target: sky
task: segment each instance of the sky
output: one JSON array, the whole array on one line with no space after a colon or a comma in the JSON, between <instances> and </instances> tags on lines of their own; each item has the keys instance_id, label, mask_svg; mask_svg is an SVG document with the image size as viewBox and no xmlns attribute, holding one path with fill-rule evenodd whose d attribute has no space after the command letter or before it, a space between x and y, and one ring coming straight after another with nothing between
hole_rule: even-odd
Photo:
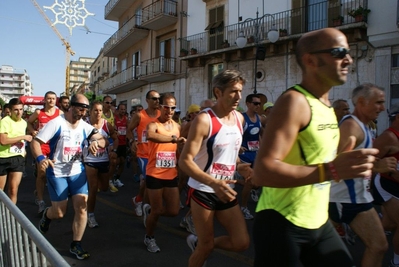
<instances>
[{"instance_id":1,"label":"sky","mask_svg":"<svg viewBox=\"0 0 399 267\"><path fill-rule=\"evenodd\" d=\"M62 42L34 5L31 0L0 0L0 65L11 65L15 69L22 70L26 70L30 77L31 82L33 86L33 95L38 96L43 96L46 92L51 90L59 94L65 91L66 49ZM85 20L85 24L89 31L84 27L76 26L72 31L72 36L69 32L69 28L62 24L54 24L59 32L69 43L75 55L70 57L70 60L78 60L79 57L89 57L96 58L107 39L111 37L118 29L118 23L114 21L109 21L104 19L104 9L109 0L86 0L83 4L89 13L94 13L94 16L88 16ZM42 6L51 6L55 3L62 3L66 0L35 0L52 22L56 21L56 16L51 10L47 10ZM72 0L80 3L82 7L81 0Z\"/></svg>"}]
</instances>

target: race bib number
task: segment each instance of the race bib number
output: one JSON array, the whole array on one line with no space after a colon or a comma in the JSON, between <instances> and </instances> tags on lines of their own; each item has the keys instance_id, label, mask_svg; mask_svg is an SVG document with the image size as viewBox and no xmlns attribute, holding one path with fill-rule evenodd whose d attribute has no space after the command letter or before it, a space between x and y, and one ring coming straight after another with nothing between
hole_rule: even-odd
<instances>
[{"instance_id":1,"label":"race bib number","mask_svg":"<svg viewBox=\"0 0 399 267\"><path fill-rule=\"evenodd\" d=\"M156 155L156 167L159 168L175 168L176 166L176 153L174 152L157 152Z\"/></svg>"},{"instance_id":2,"label":"race bib number","mask_svg":"<svg viewBox=\"0 0 399 267\"><path fill-rule=\"evenodd\" d=\"M126 135L126 127L121 126L119 127L118 128L118 134L121 135Z\"/></svg>"},{"instance_id":3,"label":"race bib number","mask_svg":"<svg viewBox=\"0 0 399 267\"><path fill-rule=\"evenodd\" d=\"M367 192L370 192L371 184L371 176L364 178L364 182L365 188Z\"/></svg>"},{"instance_id":4,"label":"race bib number","mask_svg":"<svg viewBox=\"0 0 399 267\"><path fill-rule=\"evenodd\" d=\"M147 131L145 130L143 130L142 135L141 143L147 143L147 136L146 135Z\"/></svg>"},{"instance_id":5,"label":"race bib number","mask_svg":"<svg viewBox=\"0 0 399 267\"><path fill-rule=\"evenodd\" d=\"M25 143L23 142L18 142L16 143L15 143L10 146L9 153L16 154L23 154L25 151Z\"/></svg>"},{"instance_id":6,"label":"race bib number","mask_svg":"<svg viewBox=\"0 0 399 267\"><path fill-rule=\"evenodd\" d=\"M106 149L104 148L98 148L96 155L96 157L101 157L106 153Z\"/></svg>"},{"instance_id":7,"label":"race bib number","mask_svg":"<svg viewBox=\"0 0 399 267\"><path fill-rule=\"evenodd\" d=\"M237 165L228 165L220 163L213 163L213 164L210 171L211 177L212 175L215 179L222 180L232 180L233 178L236 166Z\"/></svg>"},{"instance_id":8,"label":"race bib number","mask_svg":"<svg viewBox=\"0 0 399 267\"><path fill-rule=\"evenodd\" d=\"M259 149L259 141L249 141L247 142L248 148L248 150L251 151L258 151Z\"/></svg>"},{"instance_id":9,"label":"race bib number","mask_svg":"<svg viewBox=\"0 0 399 267\"><path fill-rule=\"evenodd\" d=\"M70 162L75 161L80 159L82 155L82 152L80 147L64 147L63 152L63 162Z\"/></svg>"}]
</instances>

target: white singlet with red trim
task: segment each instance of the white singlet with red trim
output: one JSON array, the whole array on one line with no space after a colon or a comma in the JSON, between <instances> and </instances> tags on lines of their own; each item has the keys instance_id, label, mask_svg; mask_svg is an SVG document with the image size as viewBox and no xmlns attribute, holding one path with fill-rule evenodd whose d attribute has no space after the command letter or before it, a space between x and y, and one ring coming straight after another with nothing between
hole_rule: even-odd
<instances>
[{"instance_id":1,"label":"white singlet with red trim","mask_svg":"<svg viewBox=\"0 0 399 267\"><path fill-rule=\"evenodd\" d=\"M239 119L236 111L232 111L236 120L236 124L230 126L222 123L211 108L201 111L207 113L210 123L209 136L203 140L200 150L194 159L194 162L198 165L200 169L214 177L215 179L232 180L234 175L238 153L239 149L241 145L243 132L242 123ZM212 188L190 177L188 183L189 186L197 190L210 193L215 193Z\"/></svg>"}]
</instances>

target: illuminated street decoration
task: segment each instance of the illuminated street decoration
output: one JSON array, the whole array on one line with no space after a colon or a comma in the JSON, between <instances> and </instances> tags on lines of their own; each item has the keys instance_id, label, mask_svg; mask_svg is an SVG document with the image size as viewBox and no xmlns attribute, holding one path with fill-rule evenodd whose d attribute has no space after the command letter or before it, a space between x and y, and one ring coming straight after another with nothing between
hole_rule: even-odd
<instances>
[{"instance_id":1,"label":"illuminated street decoration","mask_svg":"<svg viewBox=\"0 0 399 267\"><path fill-rule=\"evenodd\" d=\"M52 25L59 24L63 24L69 28L70 35L72 35L72 29L77 26L81 26L85 27L85 20L89 15L93 16L94 14L88 11L85 6L85 0L64 0L59 3L58 0L55 0L55 3L51 6L44 6L44 8L52 11L55 15L55 21Z\"/></svg>"}]
</instances>

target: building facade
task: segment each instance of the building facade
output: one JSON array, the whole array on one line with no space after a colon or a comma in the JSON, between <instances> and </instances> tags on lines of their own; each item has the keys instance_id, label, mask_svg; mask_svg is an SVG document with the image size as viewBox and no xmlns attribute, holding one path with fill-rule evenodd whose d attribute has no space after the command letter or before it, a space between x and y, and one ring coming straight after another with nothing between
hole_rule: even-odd
<instances>
[{"instance_id":1,"label":"building facade","mask_svg":"<svg viewBox=\"0 0 399 267\"><path fill-rule=\"evenodd\" d=\"M90 67L95 60L95 58L83 57L79 57L78 61L70 61L69 68L69 91L71 96L77 93L84 93L90 91L90 75L91 77Z\"/></svg>"},{"instance_id":2,"label":"building facade","mask_svg":"<svg viewBox=\"0 0 399 267\"><path fill-rule=\"evenodd\" d=\"M25 95L28 96L32 95L33 91L33 87L31 83L30 78L26 70L16 69L12 66L8 65L2 65L0 68L0 97L6 102L13 98L18 98Z\"/></svg>"},{"instance_id":3,"label":"building facade","mask_svg":"<svg viewBox=\"0 0 399 267\"><path fill-rule=\"evenodd\" d=\"M91 72L90 81L90 88L94 94L98 95L99 96L104 96L103 88L100 87L100 85L103 81L116 74L117 72L116 65L117 67L117 59L112 57L105 57L103 53L103 49L101 49L98 56L94 61L90 68L90 74Z\"/></svg>"}]
</instances>

